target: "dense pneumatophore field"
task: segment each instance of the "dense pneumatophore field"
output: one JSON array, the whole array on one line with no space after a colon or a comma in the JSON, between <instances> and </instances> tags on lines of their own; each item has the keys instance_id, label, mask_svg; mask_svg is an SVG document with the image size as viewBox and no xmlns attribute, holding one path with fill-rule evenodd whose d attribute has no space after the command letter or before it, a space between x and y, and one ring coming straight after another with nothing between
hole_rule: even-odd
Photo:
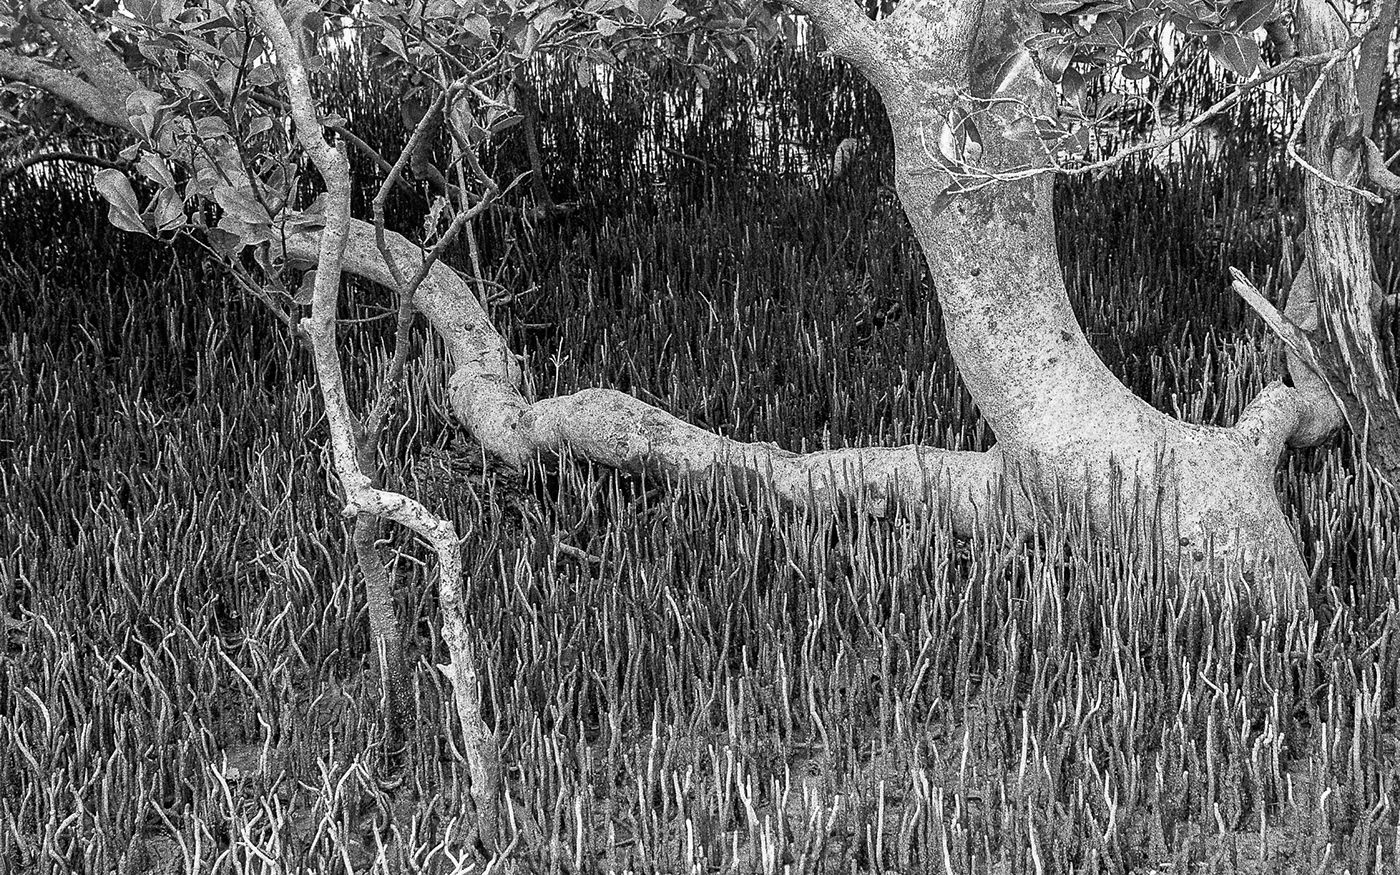
<instances>
[{"instance_id":1,"label":"dense pneumatophore field","mask_svg":"<svg viewBox=\"0 0 1400 875\"><path fill-rule=\"evenodd\" d=\"M1156 573L1153 544L1086 544L1073 508L1031 548L954 541L943 520L864 515L821 517L749 500L723 481L677 490L568 462L518 476L483 461L441 410L442 357L425 342L391 431L390 479L455 520L463 535L473 630L512 797L513 865L544 872L1392 872L1400 870L1400 616L1397 526L1345 444L1293 456L1278 485L1317 572L1313 610L1285 626L1257 625L1226 599L1182 595ZM0 188L0 873L479 872L467 835L465 772L451 732L427 550L398 534L389 545L413 660L417 711L406 751L385 750L364 604L324 451L327 436L305 353L191 248L151 244L108 228L81 171L64 168ZM978 448L991 442L942 344L934 292L887 183L888 146L870 96L833 68L777 59L760 75L719 76L711 87L737 108L687 127L621 84L608 100L554 80L541 89L552 186L577 209L548 223L496 215L479 231L502 296L495 311L542 395L597 384L625 389L704 426L793 448L907 442ZM1227 423L1276 370L1279 351L1227 291L1227 265L1276 278L1294 176L1251 144L1207 165L1198 155L1164 168L1143 164L1062 188L1062 256L1089 336L1115 371L1156 406L1197 422ZM390 326L383 294L352 288L344 335L362 392ZM784 143L819 152L858 132L871 140L848 181L814 192ZM393 142L396 119L365 117L387 99L372 82L345 82L347 114ZM798 128L758 139L734 120L789 100ZM606 145L633 130L632 152ZM412 229L413 203L394 213ZM645 93L685 94L675 82Z\"/></svg>"}]
</instances>

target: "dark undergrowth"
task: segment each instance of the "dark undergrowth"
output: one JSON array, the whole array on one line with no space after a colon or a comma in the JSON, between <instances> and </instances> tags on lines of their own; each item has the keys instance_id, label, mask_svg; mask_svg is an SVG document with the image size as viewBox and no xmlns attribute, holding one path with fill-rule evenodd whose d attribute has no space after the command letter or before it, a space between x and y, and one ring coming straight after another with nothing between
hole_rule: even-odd
<instances>
[{"instance_id":1,"label":"dark undergrowth","mask_svg":"<svg viewBox=\"0 0 1400 875\"><path fill-rule=\"evenodd\" d=\"M861 514L831 519L741 498L730 483L672 489L569 462L517 476L484 462L442 412L442 355L426 342L390 431L389 479L455 520L464 537L466 589L491 721L501 741L516 824L531 820L547 840L515 846L515 864L544 872L1396 872L1400 614L1396 524L1344 445L1292 455L1280 472L1280 492L1317 574L1313 609L1284 625L1252 619L1231 599L1176 592L1148 544L1087 544L1072 510L1031 549L954 541L944 520ZM0 633L0 872L482 872L467 840L465 769L452 739L428 550L393 537L399 613L408 629L417 709L406 752L384 750L365 611L325 454L327 434L304 353L190 248L151 244L109 229L86 191L64 191L61 177L0 192ZM952 370L922 259L873 159L845 184L817 193L773 176L670 192L595 193L564 220L533 226L498 218L481 231L513 296L496 313L543 395L599 384L625 389L704 426L793 448L910 442L980 449L992 440ZM1227 424L1276 370L1277 348L1227 294L1225 265L1277 276L1278 238L1240 217L1281 215L1287 173L1224 167L1135 168L1061 190L1062 254L1090 338L1119 375L1156 406L1196 422ZM384 295L353 288L346 314L358 393L382 359Z\"/></svg>"}]
</instances>

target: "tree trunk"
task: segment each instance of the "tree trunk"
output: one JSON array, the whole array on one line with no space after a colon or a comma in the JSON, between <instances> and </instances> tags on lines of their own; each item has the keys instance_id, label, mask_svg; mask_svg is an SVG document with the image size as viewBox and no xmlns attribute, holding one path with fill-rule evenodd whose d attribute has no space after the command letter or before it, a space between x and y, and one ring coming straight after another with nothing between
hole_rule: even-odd
<instances>
[{"instance_id":1,"label":"tree trunk","mask_svg":"<svg viewBox=\"0 0 1400 875\"><path fill-rule=\"evenodd\" d=\"M1115 518L1140 520L1138 533L1179 549L1183 575L1227 585L1268 581L1259 593L1261 607L1292 609L1304 599L1305 569L1274 491L1273 478L1282 442L1269 428L1220 429L1182 423L1156 410L1125 388L1093 351L1072 312L1056 250L1051 174L1025 172L1046 165L1044 147L1005 135L1029 114L1054 115L1054 94L1023 46L1040 27L1038 14L1013 1L967 7L905 3L882 23L829 19L826 24L845 32L832 39L835 49L854 60L881 91L895 135L897 191L929 264L954 362L994 433L1009 469L1016 471L1039 512L1052 513L1056 505L1084 506L1095 529L1105 533Z\"/></svg>"},{"instance_id":2,"label":"tree trunk","mask_svg":"<svg viewBox=\"0 0 1400 875\"><path fill-rule=\"evenodd\" d=\"M395 611L395 602L393 585L378 543L382 528L380 518L364 512L355 519L353 540L359 566L365 581L366 604L371 634L380 670L380 712L387 750L391 755L400 748L404 739L405 723L415 711L404 658L401 625Z\"/></svg>"}]
</instances>

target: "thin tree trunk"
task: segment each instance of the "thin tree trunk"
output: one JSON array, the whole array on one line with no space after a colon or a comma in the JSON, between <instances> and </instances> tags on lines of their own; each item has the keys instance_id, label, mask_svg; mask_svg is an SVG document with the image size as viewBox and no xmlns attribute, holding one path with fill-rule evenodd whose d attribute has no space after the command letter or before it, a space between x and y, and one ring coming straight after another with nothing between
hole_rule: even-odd
<instances>
[{"instance_id":1,"label":"thin tree trunk","mask_svg":"<svg viewBox=\"0 0 1400 875\"><path fill-rule=\"evenodd\" d=\"M380 518L364 512L355 519L353 539L358 564L364 579L367 611L379 672L381 725L384 729L387 750L391 755L402 746L405 734L405 722L410 721L415 709L404 658L401 625L394 608L395 598L391 579L378 543L382 530Z\"/></svg>"},{"instance_id":2,"label":"thin tree trunk","mask_svg":"<svg viewBox=\"0 0 1400 875\"><path fill-rule=\"evenodd\" d=\"M512 74L513 83L517 98L517 109L521 114L521 130L531 171L530 186L538 209L551 210L556 207L549 190L545 167L540 147L540 112L538 91L520 67L516 67Z\"/></svg>"}]
</instances>

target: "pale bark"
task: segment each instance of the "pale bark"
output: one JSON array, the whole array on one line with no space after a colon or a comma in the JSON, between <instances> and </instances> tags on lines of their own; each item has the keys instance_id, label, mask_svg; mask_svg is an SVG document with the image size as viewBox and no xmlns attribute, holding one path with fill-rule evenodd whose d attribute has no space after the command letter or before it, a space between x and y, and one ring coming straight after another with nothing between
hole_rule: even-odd
<instances>
[{"instance_id":1,"label":"pale bark","mask_svg":"<svg viewBox=\"0 0 1400 875\"><path fill-rule=\"evenodd\" d=\"M403 641L398 618L394 611L395 602L393 584L378 543L382 528L379 518L364 511L356 519L352 537L358 564L364 579L368 619L380 669L380 697L381 719L390 751L397 750L403 740L405 722L415 712L403 652Z\"/></svg>"},{"instance_id":2,"label":"pale bark","mask_svg":"<svg viewBox=\"0 0 1400 875\"><path fill-rule=\"evenodd\" d=\"M967 536L992 524L1000 487L1000 454L941 450L923 447L857 448L798 454L764 443L744 443L705 431L624 393L600 388L530 403L519 390L523 377L515 358L463 277L445 264L433 264L416 291L413 303L443 340L454 367L449 382L449 400L456 417L490 455L518 467L568 451L578 457L627 471L702 482L717 473L732 475L795 504L927 504L948 515L956 532ZM344 255L344 269L392 289L396 280L375 243L373 226L352 220ZM287 236L287 256L295 261L315 261L320 232L304 231ZM421 264L425 252L399 234L388 232L385 241L396 264Z\"/></svg>"},{"instance_id":3,"label":"pale bark","mask_svg":"<svg viewBox=\"0 0 1400 875\"><path fill-rule=\"evenodd\" d=\"M440 603L443 614L443 637L450 656L450 665L443 667L453 689L476 810L478 832L487 848L496 846L501 774L497 742L481 717L479 680L463 601L460 545L453 522L437 517L412 498L375 487L370 477L362 471L355 436L357 427L347 399L337 341L337 315L343 258L350 226L351 185L349 163L342 151L328 144L310 88L300 42L295 39L274 0L250 0L261 28L274 48L286 85L299 143L315 165L326 185L325 224L319 233L315 258L317 269L310 316L301 323L312 342L313 358L330 428L335 469L345 494L347 517L365 513L401 524L425 539L437 553Z\"/></svg>"},{"instance_id":4,"label":"pale bark","mask_svg":"<svg viewBox=\"0 0 1400 875\"><path fill-rule=\"evenodd\" d=\"M0 79L28 84L61 100L85 116L101 123L124 130L130 129L125 112L111 105L103 94L89 82L74 74L33 58L27 57L8 50L0 50Z\"/></svg>"},{"instance_id":5,"label":"pale bark","mask_svg":"<svg viewBox=\"0 0 1400 875\"><path fill-rule=\"evenodd\" d=\"M1054 94L1022 46L1039 28L1039 16L1018 2L904 3L885 21L853 20L840 0L797 4L840 33L827 33L833 52L882 75L872 78L886 106L895 136L897 190L929 263L954 361L995 434L1006 461L1030 479L1034 496L1048 514L1063 499L1086 507L1097 528L1107 531L1115 517L1144 519L1143 531L1179 548L1183 572L1229 583L1262 578L1273 583L1261 594L1263 606L1298 607L1303 597L1304 567L1272 486L1278 444L1256 429L1219 429L1183 424L1155 410L1128 390L1094 353L1072 313L1056 250L1049 174L958 189L960 161L991 174L1017 172L1047 163L1042 148L1002 136L1003 131L1030 114L1054 114ZM965 119L975 119L980 150L962 144ZM1158 501L1168 510L1153 521ZM948 143L966 151L949 157Z\"/></svg>"},{"instance_id":6,"label":"pale bark","mask_svg":"<svg viewBox=\"0 0 1400 875\"><path fill-rule=\"evenodd\" d=\"M141 88L136 78L122 61L93 30L78 12L65 0L33 0L27 8L67 54L81 64L91 87L101 94L106 105L122 118L126 117L126 98Z\"/></svg>"}]
</instances>

